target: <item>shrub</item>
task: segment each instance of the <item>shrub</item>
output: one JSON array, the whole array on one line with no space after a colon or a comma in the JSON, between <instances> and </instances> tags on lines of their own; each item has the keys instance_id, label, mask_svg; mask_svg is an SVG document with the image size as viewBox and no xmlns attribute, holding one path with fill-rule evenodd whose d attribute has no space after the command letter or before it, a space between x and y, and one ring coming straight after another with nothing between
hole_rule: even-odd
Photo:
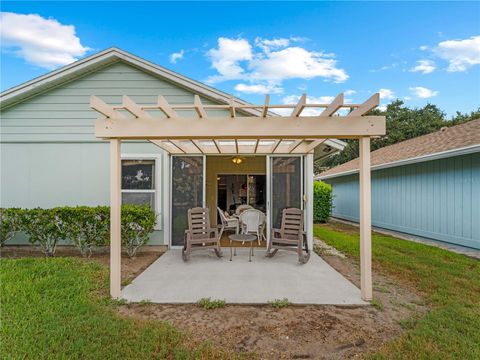
<instances>
[{"instance_id":1,"label":"shrub","mask_svg":"<svg viewBox=\"0 0 480 360\"><path fill-rule=\"evenodd\" d=\"M70 240L80 251L83 256L91 255L93 246L105 245L108 241L109 227L109 208L104 206L93 207L81 206L76 207L65 207L57 208L60 216L64 223L66 234L66 238Z\"/></svg>"},{"instance_id":2,"label":"shrub","mask_svg":"<svg viewBox=\"0 0 480 360\"><path fill-rule=\"evenodd\" d=\"M314 181L314 203L313 207L314 217L314 222L319 223L326 222L329 218L331 216L333 204L332 203L333 198L331 185L321 181Z\"/></svg>"},{"instance_id":3,"label":"shrub","mask_svg":"<svg viewBox=\"0 0 480 360\"><path fill-rule=\"evenodd\" d=\"M20 211L21 229L29 235L29 242L33 244L37 243L41 246L42 250L47 257L54 256L58 240L65 239L66 237L66 229L65 224L61 217L61 212L58 208L46 209L36 208L34 209L26 209Z\"/></svg>"},{"instance_id":4,"label":"shrub","mask_svg":"<svg viewBox=\"0 0 480 360\"><path fill-rule=\"evenodd\" d=\"M216 299L212 300L209 296L208 298L204 298L200 299L197 303L197 307L198 306L206 310L209 310L223 307L227 304L225 300Z\"/></svg>"},{"instance_id":5,"label":"shrub","mask_svg":"<svg viewBox=\"0 0 480 360\"><path fill-rule=\"evenodd\" d=\"M0 246L3 246L5 242L9 240L14 237L17 232L21 230L19 214L20 216L20 209L16 208L0 208Z\"/></svg>"},{"instance_id":6,"label":"shrub","mask_svg":"<svg viewBox=\"0 0 480 360\"><path fill-rule=\"evenodd\" d=\"M129 257L135 257L137 249L148 242L150 233L153 232L156 221L156 216L154 211L148 206L122 205L121 219L122 225L121 231L122 243Z\"/></svg>"}]
</instances>

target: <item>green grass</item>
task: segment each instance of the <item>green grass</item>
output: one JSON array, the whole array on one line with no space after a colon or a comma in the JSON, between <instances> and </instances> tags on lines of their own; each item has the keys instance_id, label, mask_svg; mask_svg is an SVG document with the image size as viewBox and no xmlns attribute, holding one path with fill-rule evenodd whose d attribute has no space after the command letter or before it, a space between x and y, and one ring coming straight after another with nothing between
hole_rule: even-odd
<instances>
[{"instance_id":1,"label":"green grass","mask_svg":"<svg viewBox=\"0 0 480 360\"><path fill-rule=\"evenodd\" d=\"M372 358L381 359L480 359L480 261L438 248L378 234L373 234L372 241L373 265L375 270L383 272L414 289L423 296L431 311L422 318L405 320L400 324L407 330L404 335L383 346ZM357 228L334 224L316 225L314 233L328 244L355 258L359 258L359 237Z\"/></svg>"},{"instance_id":2,"label":"green grass","mask_svg":"<svg viewBox=\"0 0 480 360\"><path fill-rule=\"evenodd\" d=\"M167 323L155 321L144 321L122 317L116 313L116 308L120 302L110 300L107 295L108 283L107 267L75 258L30 258L26 259L0 259L1 312L0 359L153 359L160 358L183 359L193 359L230 358L227 355L214 350L210 344L198 343L194 346L186 334L180 332Z\"/></svg>"}]
</instances>

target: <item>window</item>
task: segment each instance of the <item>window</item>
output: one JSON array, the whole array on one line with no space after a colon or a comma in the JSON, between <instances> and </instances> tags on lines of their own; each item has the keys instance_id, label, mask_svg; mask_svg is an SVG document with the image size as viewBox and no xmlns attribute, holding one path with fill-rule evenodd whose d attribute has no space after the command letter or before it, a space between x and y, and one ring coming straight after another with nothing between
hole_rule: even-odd
<instances>
[{"instance_id":1,"label":"window","mask_svg":"<svg viewBox=\"0 0 480 360\"><path fill-rule=\"evenodd\" d=\"M155 212L156 208L156 183L157 183L155 166L156 168L155 160L151 159L124 159L122 162L122 204L149 205Z\"/></svg>"}]
</instances>

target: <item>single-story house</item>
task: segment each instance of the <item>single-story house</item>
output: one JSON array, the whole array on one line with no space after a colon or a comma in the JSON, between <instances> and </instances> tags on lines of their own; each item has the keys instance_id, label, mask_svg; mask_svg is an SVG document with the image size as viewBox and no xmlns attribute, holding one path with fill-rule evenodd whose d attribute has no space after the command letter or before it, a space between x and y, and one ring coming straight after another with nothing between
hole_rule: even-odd
<instances>
[{"instance_id":1,"label":"single-story house","mask_svg":"<svg viewBox=\"0 0 480 360\"><path fill-rule=\"evenodd\" d=\"M159 95L172 104L193 104L194 95L199 95L203 104L225 104L232 100L230 95L185 77L119 49L108 49L1 93L1 207L20 207L24 208L85 205L92 206L109 204L109 143L95 136L95 121L99 114L90 107L90 98L93 94L109 104L121 103L124 95L140 104L156 103ZM240 203L248 203L265 211L272 176L278 176L275 169L267 175L267 166L280 166L285 157L291 157L292 180L289 184L291 193L291 206L303 207L302 194L306 189L304 172L312 172L311 166L305 162L306 155L288 150L295 141L283 141L271 155L260 149L255 153L244 154L236 164L232 161L237 153L234 142L219 142L221 149L215 154L204 155L195 150L177 148L174 157L162 148L148 141L124 140L122 149L122 203L149 204L158 214L157 228L149 244L175 246L183 244L183 233L185 225L184 208L205 205L211 209L215 224L217 205L225 210ZM314 148L310 155L312 161L343 149L345 144L340 140L328 139ZM265 139L257 148L270 148L272 141ZM184 192L196 194L186 201ZM238 105L245 104L241 99L233 99ZM250 142L236 146L253 147Z\"/></svg>"},{"instance_id":2,"label":"single-story house","mask_svg":"<svg viewBox=\"0 0 480 360\"><path fill-rule=\"evenodd\" d=\"M480 119L450 127L446 127L436 132L408 140L376 150L371 153L372 203L372 224L378 227L413 235L473 248L480 249ZM358 207L359 188L358 183L358 158L318 174L316 178L332 184L334 196L333 217L358 222L359 218Z\"/></svg>"},{"instance_id":3,"label":"single-story house","mask_svg":"<svg viewBox=\"0 0 480 360\"><path fill-rule=\"evenodd\" d=\"M117 48L111 48L0 93L1 119L1 207L20 207L24 208L85 205L90 206L110 204L110 290L113 297L120 297L121 240L120 235L120 203L149 204L158 214L157 228L149 244L182 247L187 223L187 209L199 206L210 208L212 221L216 223L218 207L228 211L241 204L248 204L266 213L267 238L272 227L279 227L282 208L293 207L304 209L304 228L309 248L313 248L313 160L342 150L346 144L338 138L358 138L361 146L363 188L361 234L362 297L369 300L372 296L370 214L370 137L385 135L385 117L366 115L379 104L379 93L360 104L345 104L343 94L339 94L330 104L307 104L305 93L295 105L271 104L267 95L263 105L252 105L223 92L154 64ZM307 107L324 109L318 116L301 116L302 111ZM272 112L276 108L292 108L291 116L279 116ZM341 108L353 109L347 116L336 115Z\"/></svg>"}]
</instances>

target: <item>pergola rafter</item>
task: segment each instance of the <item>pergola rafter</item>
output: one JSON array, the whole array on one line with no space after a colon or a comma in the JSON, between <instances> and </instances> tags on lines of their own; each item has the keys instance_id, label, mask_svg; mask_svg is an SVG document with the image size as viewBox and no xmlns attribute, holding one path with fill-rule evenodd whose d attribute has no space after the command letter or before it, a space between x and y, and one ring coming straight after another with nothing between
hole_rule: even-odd
<instances>
[{"instance_id":1,"label":"pergola rafter","mask_svg":"<svg viewBox=\"0 0 480 360\"><path fill-rule=\"evenodd\" d=\"M109 105L94 95L90 98L91 107L102 115L95 123L95 136L110 140L111 207L111 234L110 289L112 297L119 298L121 288L120 273L121 255L121 219L120 215L121 195L120 183L121 161L120 145L122 140L132 139L147 140L171 154L309 154L329 138L359 138L360 156L360 242L361 288L362 298L370 301L372 297L371 253L371 194L370 171L370 137L385 135L385 117L366 114L379 105L380 98L378 92L361 104L344 104L344 94L338 94L330 104L308 104L306 94L302 95L296 104L270 104L270 96L266 95L264 103L260 105L241 104L231 98L221 104L204 104L198 95L194 96L192 104L170 104L163 96L159 96L156 104L148 105L139 104L124 95L121 105ZM292 109L291 115L279 116L270 111L276 109ZM313 108L323 110L314 116L302 115L303 110ZM340 109L348 109L348 113L344 115L340 114ZM186 110L193 116L183 116ZM224 110L221 116L218 110Z\"/></svg>"},{"instance_id":2,"label":"pergola rafter","mask_svg":"<svg viewBox=\"0 0 480 360\"><path fill-rule=\"evenodd\" d=\"M264 105L236 105L232 97L227 104L203 104L199 96L195 94L193 104L170 104L163 96L159 96L156 105L140 105L125 95L121 105L108 105L96 96L91 96L91 107L106 117L96 121L96 136L106 138L147 139L172 154L192 153L213 154L309 153L316 148L312 144L320 145L328 138L349 138L363 136L374 136L383 134L385 130L383 116L365 116L366 113L379 104L379 95L375 94L363 104L345 104L343 94L339 94L330 104L308 104L306 94L302 94L297 104L270 104L270 96L266 95ZM302 111L307 108L324 109L318 116L303 116ZM290 116L279 116L268 112L276 109L292 109ZM238 114L247 110L258 110L258 116L248 116ZM335 115L341 108L347 108L352 111L346 116ZM225 116L209 115L210 110L225 110ZM177 111L192 111L192 117L181 116ZM275 139L274 150L263 145Z\"/></svg>"}]
</instances>

